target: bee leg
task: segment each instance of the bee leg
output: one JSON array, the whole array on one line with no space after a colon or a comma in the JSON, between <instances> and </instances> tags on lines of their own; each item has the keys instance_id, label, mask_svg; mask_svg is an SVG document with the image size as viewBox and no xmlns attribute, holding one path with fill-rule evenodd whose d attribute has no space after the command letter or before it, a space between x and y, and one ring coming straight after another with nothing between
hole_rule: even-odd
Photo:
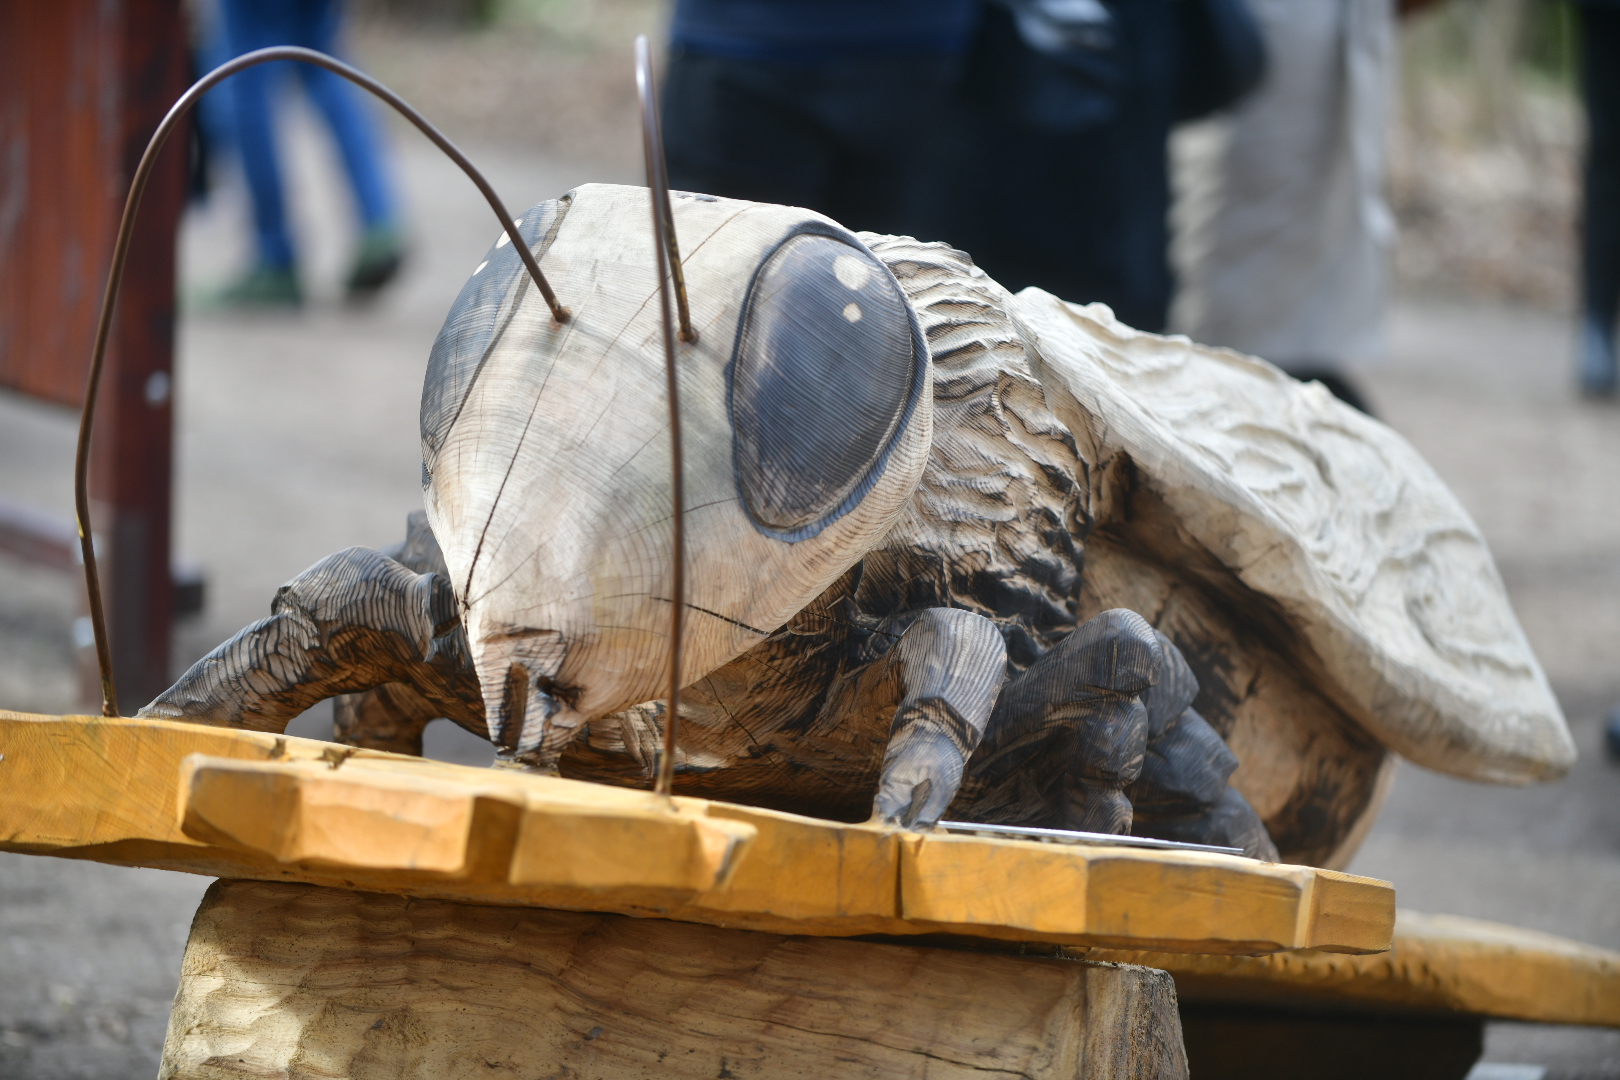
<instances>
[{"instance_id":1,"label":"bee leg","mask_svg":"<svg viewBox=\"0 0 1620 1080\"><path fill-rule=\"evenodd\" d=\"M427 725L442 715L439 708L404 683L391 682L360 693L339 695L333 699L333 741L342 744L415 756L422 756L424 735Z\"/></svg>"},{"instance_id":2,"label":"bee leg","mask_svg":"<svg viewBox=\"0 0 1620 1080\"><path fill-rule=\"evenodd\" d=\"M1153 628L1136 612L1114 608L1082 624L1007 685L997 703L987 734L969 765L970 784L979 796L963 813L993 823L1038 825L1094 832L1125 833L1132 827L1132 804L1124 792L1141 771L1148 734L1147 712L1141 697L1154 683L1163 655Z\"/></svg>"},{"instance_id":3,"label":"bee leg","mask_svg":"<svg viewBox=\"0 0 1620 1080\"><path fill-rule=\"evenodd\" d=\"M344 694L333 699L333 741L353 746L421 756L424 731L429 723L444 716L442 706L416 692L407 683L392 682L355 694ZM435 573L448 580L449 576L441 550L427 522L425 512L418 510L408 515L406 539L400 544L383 550L383 554L418 574ZM481 737L487 737L480 698L476 714L464 710L454 719L458 724Z\"/></svg>"},{"instance_id":4,"label":"bee leg","mask_svg":"<svg viewBox=\"0 0 1620 1080\"><path fill-rule=\"evenodd\" d=\"M933 826L955 797L962 782L964 766L983 733L1005 676L1005 645L999 631L987 618L959 609L933 608L922 611L880 661L897 681L901 704L895 709L874 808L874 821L910 828Z\"/></svg>"},{"instance_id":5,"label":"bee leg","mask_svg":"<svg viewBox=\"0 0 1620 1080\"><path fill-rule=\"evenodd\" d=\"M1137 835L1242 848L1248 856L1276 862L1278 852L1258 814L1228 781L1239 763L1221 737L1191 706L1199 686L1179 649L1160 634L1164 665L1156 685L1143 697L1149 717L1149 731L1143 767L1128 791L1135 813L1132 831Z\"/></svg>"},{"instance_id":6,"label":"bee leg","mask_svg":"<svg viewBox=\"0 0 1620 1080\"><path fill-rule=\"evenodd\" d=\"M484 728L482 698L470 660L456 600L447 578L437 573L417 573L379 551L353 547L316 563L277 591L270 617L248 626L194 665L176 684L140 711L138 715L281 733L291 719L326 697L364 692L389 684L403 684L433 712L480 733Z\"/></svg>"}]
</instances>

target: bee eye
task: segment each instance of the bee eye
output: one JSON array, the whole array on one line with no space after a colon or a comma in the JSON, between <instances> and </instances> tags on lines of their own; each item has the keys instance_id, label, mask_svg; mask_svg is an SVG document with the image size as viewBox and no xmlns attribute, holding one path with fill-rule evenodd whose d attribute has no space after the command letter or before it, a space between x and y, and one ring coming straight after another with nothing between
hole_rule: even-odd
<instances>
[{"instance_id":1,"label":"bee eye","mask_svg":"<svg viewBox=\"0 0 1620 1080\"><path fill-rule=\"evenodd\" d=\"M882 472L889 451L916 405L929 359L916 319L889 270L852 238L829 232L801 231L781 243L761 262L747 295L730 371L729 391L737 486L745 509L759 531L789 542L812 537L856 505Z\"/></svg>"}]
</instances>

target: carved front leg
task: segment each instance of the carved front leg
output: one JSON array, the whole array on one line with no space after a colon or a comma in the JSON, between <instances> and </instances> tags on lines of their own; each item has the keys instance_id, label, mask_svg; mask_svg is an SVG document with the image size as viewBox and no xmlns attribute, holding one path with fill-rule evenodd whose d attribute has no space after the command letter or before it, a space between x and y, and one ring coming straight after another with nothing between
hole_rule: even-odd
<instances>
[{"instance_id":1,"label":"carved front leg","mask_svg":"<svg viewBox=\"0 0 1620 1080\"><path fill-rule=\"evenodd\" d=\"M1158 635L1163 662L1154 686L1142 696L1148 719L1148 737L1143 767L1128 791L1134 809L1133 834L1165 839L1241 847L1249 856L1274 861L1278 858L1277 850L1259 817L1241 793L1227 783L1239 763L1222 738L1192 706L1199 689L1197 680L1179 649L1162 634Z\"/></svg>"},{"instance_id":2,"label":"carved front leg","mask_svg":"<svg viewBox=\"0 0 1620 1080\"><path fill-rule=\"evenodd\" d=\"M982 617L962 610L940 608L923 611L884 657L899 684L902 699L895 713L874 808L875 821L907 827L930 826L939 819L961 786L965 764L984 732L1005 675L1005 644L994 625Z\"/></svg>"},{"instance_id":3,"label":"carved front leg","mask_svg":"<svg viewBox=\"0 0 1620 1080\"><path fill-rule=\"evenodd\" d=\"M281 733L291 719L321 700L393 683L403 684L430 704L434 712L475 730L483 729L483 705L459 620L456 600L447 579L435 573L418 574L378 551L352 547L319 562L278 590L269 618L249 626L194 665L175 685L141 710L138 715Z\"/></svg>"},{"instance_id":4,"label":"carved front leg","mask_svg":"<svg viewBox=\"0 0 1620 1080\"><path fill-rule=\"evenodd\" d=\"M431 722L444 716L443 706L413 689L404 682L385 683L363 693L341 695L333 699L333 742L418 756L422 755L424 730ZM406 537L401 544L383 551L385 555L417 574L436 574L448 582L449 574L440 548L422 510L408 514ZM480 699L475 711L463 710L448 718L480 737L488 738ZM459 692L471 692L471 681Z\"/></svg>"},{"instance_id":5,"label":"carved front leg","mask_svg":"<svg viewBox=\"0 0 1620 1080\"><path fill-rule=\"evenodd\" d=\"M1113 833L1129 832L1133 811L1124 790L1141 772L1148 731L1147 713L1140 696L1152 685L1163 658L1153 628L1135 612L1117 609L1105 612L1077 628L1005 687L984 741L972 759L968 793L960 813L982 822L1044 826Z\"/></svg>"},{"instance_id":6,"label":"carved front leg","mask_svg":"<svg viewBox=\"0 0 1620 1080\"><path fill-rule=\"evenodd\" d=\"M333 699L333 741L341 744L422 757L425 729L442 714L438 707L405 684L396 682L384 684L362 693L341 695Z\"/></svg>"}]
</instances>

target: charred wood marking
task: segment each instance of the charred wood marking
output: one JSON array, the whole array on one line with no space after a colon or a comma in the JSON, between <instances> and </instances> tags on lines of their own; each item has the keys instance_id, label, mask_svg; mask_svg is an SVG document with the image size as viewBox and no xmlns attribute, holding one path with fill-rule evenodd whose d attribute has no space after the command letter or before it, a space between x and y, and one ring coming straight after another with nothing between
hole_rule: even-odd
<instances>
[{"instance_id":1,"label":"charred wood marking","mask_svg":"<svg viewBox=\"0 0 1620 1080\"><path fill-rule=\"evenodd\" d=\"M1002 639L989 621L965 611L941 608L923 611L902 635L883 662L904 689L891 726L874 813L877 821L909 827L927 826L937 822L960 788L964 769L988 723L1003 681L1006 663Z\"/></svg>"},{"instance_id":2,"label":"charred wood marking","mask_svg":"<svg viewBox=\"0 0 1620 1080\"><path fill-rule=\"evenodd\" d=\"M437 574L418 574L370 548L351 548L320 561L277 591L270 618L251 625L198 662L181 680L137 714L281 733L292 718L327 697L364 691L392 683L404 683L436 712L476 731L483 728L482 710L470 707L479 697L459 620L457 603L448 581Z\"/></svg>"},{"instance_id":3,"label":"charred wood marking","mask_svg":"<svg viewBox=\"0 0 1620 1080\"><path fill-rule=\"evenodd\" d=\"M665 485L649 382L650 300L622 283L645 276L619 223L646 206L644 191L590 186L531 213L533 238L560 267L583 267L581 314L562 335L534 303L491 293L475 334L452 319L444 340L463 366L440 373L466 408L433 450L425 496L445 555L422 524L393 558L349 552L295 580L268 619L221 649L152 708L217 722L272 726L324 693L360 692L338 710L344 739L410 748L431 708L494 731L509 758L584 779L647 786L665 729L680 721L682 792L838 818L923 825L939 816L1122 831L1240 845L1255 854L1334 864L1347 858L1377 807L1391 744L1438 755L1439 766L1528 777L1561 767L1563 724L1502 598L1484 588L1481 625L1518 666L1476 676L1451 653L1428 665L1388 655L1388 640L1429 623L1386 602L1403 588L1467 589L1438 563L1370 598L1349 595L1356 558L1398 548L1429 518L1450 523L1466 558L1488 560L1460 509L1405 445L1255 361L1129 330L1098 308L1075 308L1032 290L1013 297L946 245L852 234L793 209L683 195L678 201L701 340L682 352L682 377L701 387L680 413L702 437L690 457L693 619L678 718L650 702L668 669L669 566L660 546ZM910 384L916 420L897 423L903 315L932 360ZM781 318L751 287L812 286L823 318ZM1339 478L1367 504L1345 507L1322 463L1365 452L1368 468ZM1448 686L1470 702L1495 684L1528 712L1483 700L1479 719L1440 699ZM439 619L445 580L468 581L456 625ZM1288 502L1263 480L1270 467L1304 485L1311 498ZM1340 554L1311 539L1341 520L1359 531ZM1303 431L1345 441L1319 459L1299 453ZM1412 484L1415 518L1371 512ZM860 413L844 447L833 429L844 405Z\"/></svg>"}]
</instances>

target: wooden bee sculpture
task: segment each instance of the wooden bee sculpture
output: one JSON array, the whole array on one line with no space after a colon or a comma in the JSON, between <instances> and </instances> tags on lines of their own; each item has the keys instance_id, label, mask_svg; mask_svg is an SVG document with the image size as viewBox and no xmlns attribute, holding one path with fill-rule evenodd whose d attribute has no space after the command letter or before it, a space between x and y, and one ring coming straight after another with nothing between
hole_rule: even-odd
<instances>
[{"instance_id":1,"label":"wooden bee sculpture","mask_svg":"<svg viewBox=\"0 0 1620 1080\"><path fill-rule=\"evenodd\" d=\"M1387 428L1255 359L1129 329L1101 306L1075 307L1033 288L1012 296L949 246L851 232L807 210L677 193L673 206L697 340L678 346L685 456L686 615L675 789L680 793L917 829L947 818L1225 843L1260 857L1342 866L1372 821L1395 754L1462 777L1521 783L1558 776L1574 758L1569 733L1475 525L1415 450ZM279 590L271 612L203 659L141 714L277 732L315 702L338 695L338 737L352 744L420 753L423 726L443 717L490 739L504 763L626 786L650 786L662 740L672 584L669 434L657 273L644 188L589 185L527 211L520 229L571 316L556 322L504 235L469 278L428 360L421 412L423 515L414 515L404 545L387 553L354 547L319 562Z\"/></svg>"}]
</instances>

